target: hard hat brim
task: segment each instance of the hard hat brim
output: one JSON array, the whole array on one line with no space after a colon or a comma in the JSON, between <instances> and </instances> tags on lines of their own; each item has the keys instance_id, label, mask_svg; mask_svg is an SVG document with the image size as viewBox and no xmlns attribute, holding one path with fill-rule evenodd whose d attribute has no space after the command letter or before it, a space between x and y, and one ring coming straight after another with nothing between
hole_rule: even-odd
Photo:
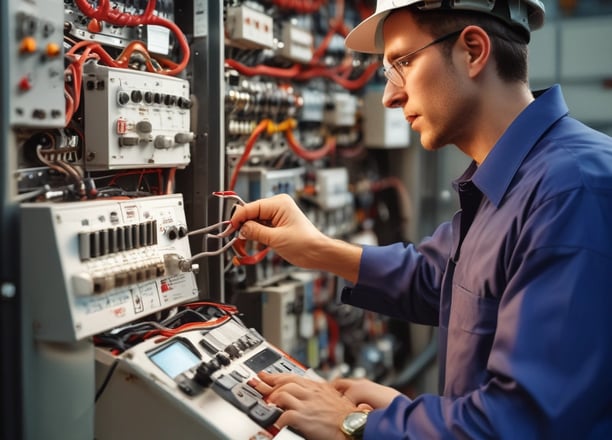
<instances>
[{"instance_id":1,"label":"hard hat brim","mask_svg":"<svg viewBox=\"0 0 612 440\"><path fill-rule=\"evenodd\" d=\"M347 36L345 40L345 44L348 48L358 52L380 54L384 52L384 45L382 28L383 22L390 13L395 10L421 2L423 0L377 0L377 5L374 14L364 20L353 29Z\"/></svg>"},{"instance_id":2,"label":"hard hat brim","mask_svg":"<svg viewBox=\"0 0 612 440\"><path fill-rule=\"evenodd\" d=\"M377 54L383 53L384 49L384 43L382 33L382 27L384 19L389 15L390 10L385 10L374 14L364 20L351 31L349 33L345 39L345 44L347 48L359 52Z\"/></svg>"}]
</instances>

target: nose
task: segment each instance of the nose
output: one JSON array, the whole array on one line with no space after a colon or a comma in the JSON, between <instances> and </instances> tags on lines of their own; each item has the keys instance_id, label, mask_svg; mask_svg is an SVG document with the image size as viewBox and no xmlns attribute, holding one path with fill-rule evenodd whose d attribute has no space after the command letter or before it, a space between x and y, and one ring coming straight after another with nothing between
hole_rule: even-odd
<instances>
[{"instance_id":1,"label":"nose","mask_svg":"<svg viewBox=\"0 0 612 440\"><path fill-rule=\"evenodd\" d=\"M387 81L385 86L383 95L382 99L382 103L385 107L392 108L399 108L403 107L407 100L407 95L403 87L399 87L395 85L390 81Z\"/></svg>"}]
</instances>

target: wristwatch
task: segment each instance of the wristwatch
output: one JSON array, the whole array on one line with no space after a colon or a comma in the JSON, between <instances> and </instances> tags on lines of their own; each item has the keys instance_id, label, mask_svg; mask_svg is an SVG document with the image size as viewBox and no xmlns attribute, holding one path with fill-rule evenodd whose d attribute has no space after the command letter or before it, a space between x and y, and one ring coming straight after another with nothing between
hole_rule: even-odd
<instances>
[{"instance_id":1,"label":"wristwatch","mask_svg":"<svg viewBox=\"0 0 612 440\"><path fill-rule=\"evenodd\" d=\"M355 411L348 414L344 419L340 427L341 431L346 435L348 439L355 440L363 438L364 431L368 416L368 411Z\"/></svg>"}]
</instances>

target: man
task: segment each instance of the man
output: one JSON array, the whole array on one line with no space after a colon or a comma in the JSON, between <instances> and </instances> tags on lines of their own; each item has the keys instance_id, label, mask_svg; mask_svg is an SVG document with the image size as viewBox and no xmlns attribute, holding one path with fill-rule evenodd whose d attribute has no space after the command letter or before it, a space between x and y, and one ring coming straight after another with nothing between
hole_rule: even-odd
<instances>
[{"instance_id":1,"label":"man","mask_svg":"<svg viewBox=\"0 0 612 440\"><path fill-rule=\"evenodd\" d=\"M420 134L422 146L431 151L452 143L474 161L455 183L462 210L417 246L398 244L382 247L360 247L327 237L316 230L287 195L260 200L237 209L231 221L244 237L269 245L286 260L301 267L331 271L355 284L343 291L342 302L440 328L440 396L424 394L412 400L397 391L365 380L342 379L331 383L316 383L291 375L261 374L257 388L284 411L277 424L292 426L308 439L479 438L592 438L612 438L612 287L612 139L570 118L558 85L533 96L527 82L527 46L530 30L541 25L544 11L538 0L509 0L457 2L417 2L413 0L379 0L376 12L348 35L346 45L356 51L383 52L388 80L382 104L403 109L407 122Z\"/></svg>"}]
</instances>

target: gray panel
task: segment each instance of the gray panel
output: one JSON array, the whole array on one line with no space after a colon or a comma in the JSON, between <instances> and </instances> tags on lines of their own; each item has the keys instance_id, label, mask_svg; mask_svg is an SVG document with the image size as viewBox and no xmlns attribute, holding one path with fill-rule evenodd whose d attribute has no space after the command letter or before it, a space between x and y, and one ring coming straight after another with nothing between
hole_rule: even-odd
<instances>
[{"instance_id":1,"label":"gray panel","mask_svg":"<svg viewBox=\"0 0 612 440\"><path fill-rule=\"evenodd\" d=\"M532 84L540 84L549 85L557 81L558 74L557 55L558 50L557 37L557 28L552 22L532 34L531 42L529 44L529 79Z\"/></svg>"},{"instance_id":2,"label":"gray panel","mask_svg":"<svg viewBox=\"0 0 612 440\"><path fill-rule=\"evenodd\" d=\"M561 77L562 81L571 80L584 80L600 78L609 78L612 74L612 17L599 17L567 20L560 23L561 29Z\"/></svg>"},{"instance_id":3,"label":"gray panel","mask_svg":"<svg viewBox=\"0 0 612 440\"><path fill-rule=\"evenodd\" d=\"M59 0L46 0L42 1L9 1L9 22L2 40L7 44L7 52L12 56L7 64L9 69L10 123L16 126L63 127L65 122L63 38L63 2Z\"/></svg>"}]
</instances>

